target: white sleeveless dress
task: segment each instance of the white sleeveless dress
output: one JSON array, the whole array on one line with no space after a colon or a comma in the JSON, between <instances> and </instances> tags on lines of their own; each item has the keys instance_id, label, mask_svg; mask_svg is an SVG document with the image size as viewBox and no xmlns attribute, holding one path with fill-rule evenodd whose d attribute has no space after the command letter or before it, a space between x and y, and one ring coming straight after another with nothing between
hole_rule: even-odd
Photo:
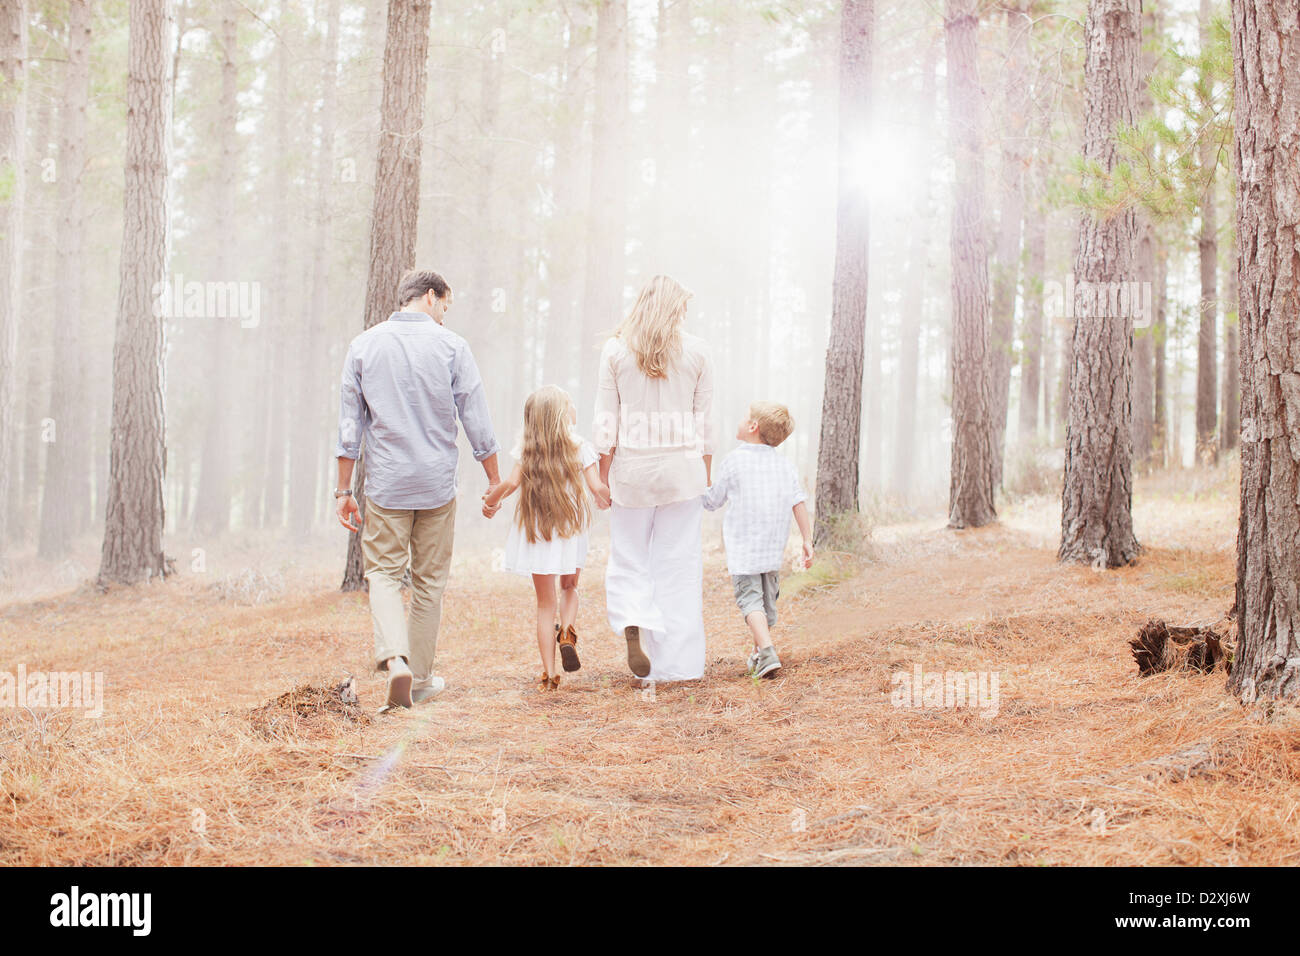
<instances>
[{"instance_id":1,"label":"white sleeveless dress","mask_svg":"<svg viewBox=\"0 0 1300 956\"><path fill-rule=\"evenodd\" d=\"M588 534L586 529L576 535L529 542L525 534L519 526L516 516L512 515L504 556L503 571L526 576L537 574L571 574L583 567L588 549ZM600 460L592 444L575 435L578 441L581 467L585 469ZM521 448L517 443L511 454L516 461L520 460Z\"/></svg>"}]
</instances>

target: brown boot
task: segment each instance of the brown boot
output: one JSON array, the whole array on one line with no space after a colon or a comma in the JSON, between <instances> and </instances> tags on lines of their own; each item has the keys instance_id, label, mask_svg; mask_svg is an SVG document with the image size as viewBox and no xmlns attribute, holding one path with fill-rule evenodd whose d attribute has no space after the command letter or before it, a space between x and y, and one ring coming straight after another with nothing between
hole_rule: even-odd
<instances>
[{"instance_id":1,"label":"brown boot","mask_svg":"<svg viewBox=\"0 0 1300 956\"><path fill-rule=\"evenodd\" d=\"M561 655L563 669L569 672L578 671L581 666L576 650L577 640L576 632L572 626L568 626L557 638L559 651Z\"/></svg>"},{"instance_id":2,"label":"brown boot","mask_svg":"<svg viewBox=\"0 0 1300 956\"><path fill-rule=\"evenodd\" d=\"M629 626L625 628L627 646L628 665L635 676L643 678L649 675L651 668L651 663L641 646L638 626Z\"/></svg>"}]
</instances>

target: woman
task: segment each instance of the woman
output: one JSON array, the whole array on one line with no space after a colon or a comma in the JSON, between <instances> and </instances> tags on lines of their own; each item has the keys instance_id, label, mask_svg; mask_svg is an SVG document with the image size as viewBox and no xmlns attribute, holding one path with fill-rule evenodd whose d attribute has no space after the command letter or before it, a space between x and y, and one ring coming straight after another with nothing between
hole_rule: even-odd
<instances>
[{"instance_id":1,"label":"woman","mask_svg":"<svg viewBox=\"0 0 1300 956\"><path fill-rule=\"evenodd\" d=\"M602 350L593 440L600 455L600 474L612 493L610 556L606 574L606 602L611 627L626 638L629 667L636 676L657 681L692 680L704 676L705 644L702 610L701 496L708 486L712 455L712 364L705 341L682 330L690 294L667 276L656 276L641 290L633 310Z\"/></svg>"}]
</instances>

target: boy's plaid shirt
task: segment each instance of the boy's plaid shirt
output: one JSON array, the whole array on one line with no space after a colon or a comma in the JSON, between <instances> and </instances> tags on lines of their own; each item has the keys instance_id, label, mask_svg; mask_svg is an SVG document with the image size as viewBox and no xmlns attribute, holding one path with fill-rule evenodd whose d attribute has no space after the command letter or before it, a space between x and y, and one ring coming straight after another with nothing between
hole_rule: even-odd
<instances>
[{"instance_id":1,"label":"boy's plaid shirt","mask_svg":"<svg viewBox=\"0 0 1300 956\"><path fill-rule=\"evenodd\" d=\"M731 503L723 520L723 533L729 572L734 575L763 573L780 569L788 537L793 506L807 497L800 484L794 465L774 448L764 444L744 443L723 460L713 483L704 496L704 507L713 512L727 502Z\"/></svg>"}]
</instances>

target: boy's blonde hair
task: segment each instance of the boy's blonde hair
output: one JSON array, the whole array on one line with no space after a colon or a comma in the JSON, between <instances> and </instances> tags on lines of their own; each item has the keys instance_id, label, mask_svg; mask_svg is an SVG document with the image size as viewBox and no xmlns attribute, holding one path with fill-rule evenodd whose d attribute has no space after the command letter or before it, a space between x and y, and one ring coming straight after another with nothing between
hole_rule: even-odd
<instances>
[{"instance_id":1,"label":"boy's blonde hair","mask_svg":"<svg viewBox=\"0 0 1300 956\"><path fill-rule=\"evenodd\" d=\"M754 402L749 407L750 417L759 427L759 437L764 444L774 447L778 446L794 431L794 421L788 409L783 405L772 402Z\"/></svg>"}]
</instances>

